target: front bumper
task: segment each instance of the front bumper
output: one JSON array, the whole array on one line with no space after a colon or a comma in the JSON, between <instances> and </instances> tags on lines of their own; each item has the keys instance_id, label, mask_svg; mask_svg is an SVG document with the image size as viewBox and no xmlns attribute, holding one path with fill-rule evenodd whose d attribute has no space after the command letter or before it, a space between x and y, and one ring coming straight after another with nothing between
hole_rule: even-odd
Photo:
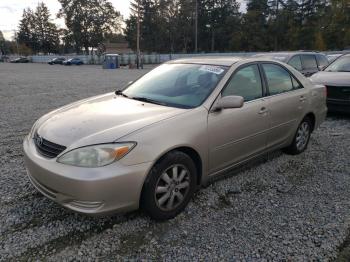
<instances>
[{"instance_id":1,"label":"front bumper","mask_svg":"<svg viewBox=\"0 0 350 262\"><path fill-rule=\"evenodd\" d=\"M337 99L333 99L329 98L327 99L327 103L328 111L331 112L349 113L350 113L350 100Z\"/></svg>"},{"instance_id":2,"label":"front bumper","mask_svg":"<svg viewBox=\"0 0 350 262\"><path fill-rule=\"evenodd\" d=\"M25 163L30 180L37 190L50 199L60 204L65 207L78 212L88 214L108 214L118 212L124 212L138 209L142 187L149 170L152 166L152 162L145 163L127 166L123 165L118 161L106 166L97 168L84 168L65 165L56 162L56 158L52 159L45 158L38 153L32 139L26 137L23 144Z\"/></svg>"}]
</instances>

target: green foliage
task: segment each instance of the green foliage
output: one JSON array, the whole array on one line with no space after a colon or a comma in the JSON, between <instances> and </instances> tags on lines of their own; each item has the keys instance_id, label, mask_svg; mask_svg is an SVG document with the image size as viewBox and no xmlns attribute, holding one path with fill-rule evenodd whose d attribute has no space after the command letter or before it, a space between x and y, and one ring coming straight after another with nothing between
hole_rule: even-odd
<instances>
[{"instance_id":1,"label":"green foliage","mask_svg":"<svg viewBox=\"0 0 350 262\"><path fill-rule=\"evenodd\" d=\"M23 11L22 19L21 19L19 27L19 32L17 38L18 42L23 45L27 47L27 48L21 48L28 54L28 48L32 50L33 52L54 53L58 51L59 43L59 32L56 25L52 23L50 17L50 13L46 5L42 2L43 3L39 3L35 11L31 10L29 8Z\"/></svg>"},{"instance_id":2,"label":"green foliage","mask_svg":"<svg viewBox=\"0 0 350 262\"><path fill-rule=\"evenodd\" d=\"M68 42L75 47L76 52L79 53L83 47L87 54L90 47L95 48L104 41L105 35L114 32L120 31L120 26L121 18L120 13L116 11L111 3L106 0L58 0L62 6L59 12L58 17L64 18L66 26L69 30L65 32L64 40Z\"/></svg>"},{"instance_id":3,"label":"green foliage","mask_svg":"<svg viewBox=\"0 0 350 262\"><path fill-rule=\"evenodd\" d=\"M195 2L186 0L167 0L159 1L155 0L134 0L131 5L132 14L126 21L126 27L124 32L131 48L135 49L136 45L137 5L138 1L140 6L141 38L140 43L142 50L152 52L191 52L194 47L195 6ZM237 43L240 36L239 32L240 14L238 11L240 5L234 0L198 0L198 47L200 51L227 51L233 48L239 48Z\"/></svg>"},{"instance_id":4,"label":"green foliage","mask_svg":"<svg viewBox=\"0 0 350 262\"><path fill-rule=\"evenodd\" d=\"M240 5L238 0L131 0L131 16L124 21L125 25L122 30L122 18L120 14L108 0L59 0L62 7L57 16L65 20L66 28L58 30L55 24L51 23L49 11L44 3L39 4L36 10L26 9L20 22L17 38L19 45L24 45L35 53L75 52L80 53L83 49L87 54L92 47L103 53L104 41L119 42L122 32L132 49L136 51L137 18L139 9L140 29L140 47L142 52L174 53L183 52L193 52L195 48L195 21L198 16L198 52L209 52L295 50L340 50L350 47L350 0L245 0L246 7L240 11ZM4 42L0 33L0 49L4 53ZM28 49L20 48L27 53ZM7 42L7 51L10 46ZM196 12L196 1L198 7Z\"/></svg>"},{"instance_id":5,"label":"green foliage","mask_svg":"<svg viewBox=\"0 0 350 262\"><path fill-rule=\"evenodd\" d=\"M297 49L310 50L342 49L350 46L350 0L247 0L246 12L239 12L239 3L234 0L198 0L198 50L208 52L241 51L299 50ZM132 4L132 14L126 21L126 26L124 32L131 48L135 50L136 46L136 33L137 1L140 6L141 34L141 50L148 52L194 52L195 0L134 0Z\"/></svg>"},{"instance_id":6,"label":"green foliage","mask_svg":"<svg viewBox=\"0 0 350 262\"><path fill-rule=\"evenodd\" d=\"M0 30L0 61L2 55L6 55L8 54L15 53L15 47L16 49L15 42L11 41L7 41L4 37L2 32Z\"/></svg>"}]
</instances>

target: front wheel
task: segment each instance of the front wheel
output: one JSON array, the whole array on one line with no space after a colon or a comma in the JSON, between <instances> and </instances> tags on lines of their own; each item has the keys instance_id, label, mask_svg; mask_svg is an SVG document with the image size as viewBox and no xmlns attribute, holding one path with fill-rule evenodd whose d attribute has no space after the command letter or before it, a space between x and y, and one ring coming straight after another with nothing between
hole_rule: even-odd
<instances>
[{"instance_id":1,"label":"front wheel","mask_svg":"<svg viewBox=\"0 0 350 262\"><path fill-rule=\"evenodd\" d=\"M307 117L305 117L299 125L293 140L292 144L284 150L287 153L294 155L299 154L306 150L306 149L308 145L311 134L312 128L312 124L311 120Z\"/></svg>"},{"instance_id":2,"label":"front wheel","mask_svg":"<svg viewBox=\"0 0 350 262\"><path fill-rule=\"evenodd\" d=\"M153 219L162 220L174 218L177 215L186 207L194 192L197 182L197 171L194 163L190 157L184 153L177 151L169 153L154 165L146 179L142 192L141 201L141 206Z\"/></svg>"}]
</instances>

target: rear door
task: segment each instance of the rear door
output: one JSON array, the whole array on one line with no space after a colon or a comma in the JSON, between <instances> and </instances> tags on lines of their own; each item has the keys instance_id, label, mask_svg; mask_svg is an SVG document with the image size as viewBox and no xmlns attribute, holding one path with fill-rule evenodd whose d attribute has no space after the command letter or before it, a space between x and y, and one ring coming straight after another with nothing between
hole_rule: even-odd
<instances>
[{"instance_id":1,"label":"rear door","mask_svg":"<svg viewBox=\"0 0 350 262\"><path fill-rule=\"evenodd\" d=\"M264 98L263 84L261 78L259 68L257 64L251 64L240 67L236 70L221 93L221 97L233 95L242 96L245 102L242 108L226 109L216 112L210 112L208 116L209 152L209 165L210 173L214 173L226 167L241 161L249 157L262 151L266 148L267 136L267 132L269 125L267 104Z\"/></svg>"},{"instance_id":2,"label":"rear door","mask_svg":"<svg viewBox=\"0 0 350 262\"><path fill-rule=\"evenodd\" d=\"M301 56L302 66L303 68L302 73L307 77L308 77L319 71L318 66L315 55L311 54L304 54L302 55Z\"/></svg>"},{"instance_id":3,"label":"rear door","mask_svg":"<svg viewBox=\"0 0 350 262\"><path fill-rule=\"evenodd\" d=\"M287 69L278 64L270 63L262 63L262 66L268 91L268 95L266 99L268 103L270 127L267 140L267 147L277 147L280 145L285 143L290 137L294 135L296 129L299 123L298 122L304 113L305 115L307 96L307 91L292 75Z\"/></svg>"}]
</instances>

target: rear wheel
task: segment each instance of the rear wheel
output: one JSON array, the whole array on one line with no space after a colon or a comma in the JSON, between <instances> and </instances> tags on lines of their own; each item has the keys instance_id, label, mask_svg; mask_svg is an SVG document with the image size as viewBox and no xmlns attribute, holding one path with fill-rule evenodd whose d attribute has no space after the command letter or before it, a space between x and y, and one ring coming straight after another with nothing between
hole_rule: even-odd
<instances>
[{"instance_id":1,"label":"rear wheel","mask_svg":"<svg viewBox=\"0 0 350 262\"><path fill-rule=\"evenodd\" d=\"M311 120L307 117L305 117L299 125L293 140L292 144L284 150L287 153L294 155L299 154L306 150L306 149L308 145L311 134L312 128L312 124Z\"/></svg>"},{"instance_id":2,"label":"rear wheel","mask_svg":"<svg viewBox=\"0 0 350 262\"><path fill-rule=\"evenodd\" d=\"M194 192L196 185L196 177L197 177L195 164L189 156L179 151L175 151L167 154L152 168L146 180L142 191L141 202L141 206L153 219L160 220L171 219L177 215L186 207Z\"/></svg>"}]
</instances>

